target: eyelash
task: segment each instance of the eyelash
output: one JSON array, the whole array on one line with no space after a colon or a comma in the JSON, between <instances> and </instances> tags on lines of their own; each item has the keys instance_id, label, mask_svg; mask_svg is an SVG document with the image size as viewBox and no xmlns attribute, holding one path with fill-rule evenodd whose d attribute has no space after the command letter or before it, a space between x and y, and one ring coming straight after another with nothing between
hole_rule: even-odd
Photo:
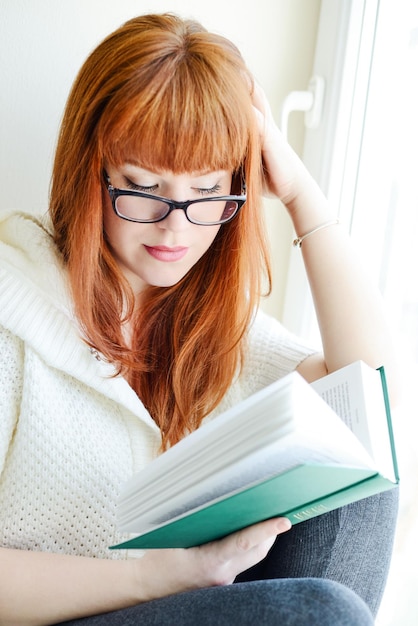
<instances>
[{"instance_id":1,"label":"eyelash","mask_svg":"<svg viewBox=\"0 0 418 626\"><path fill-rule=\"evenodd\" d=\"M217 184L212 187L213 188L207 189L198 189L199 194L203 196L204 195L209 195L214 194L220 191L222 189L221 188L220 184Z\"/></svg>"},{"instance_id":2,"label":"eyelash","mask_svg":"<svg viewBox=\"0 0 418 626\"><path fill-rule=\"evenodd\" d=\"M158 189L158 185L146 187L134 183L130 180L125 178L127 187L132 190L147 193L153 193ZM221 185L218 183L211 188L205 189L207 188L201 188L197 189L198 193L202 196L214 194L218 193L221 189Z\"/></svg>"},{"instance_id":3,"label":"eyelash","mask_svg":"<svg viewBox=\"0 0 418 626\"><path fill-rule=\"evenodd\" d=\"M152 193L156 191L158 187L158 185L151 186L147 187L141 186L134 183L128 179L126 179L126 184L128 188L134 191L138 191L146 193Z\"/></svg>"}]
</instances>

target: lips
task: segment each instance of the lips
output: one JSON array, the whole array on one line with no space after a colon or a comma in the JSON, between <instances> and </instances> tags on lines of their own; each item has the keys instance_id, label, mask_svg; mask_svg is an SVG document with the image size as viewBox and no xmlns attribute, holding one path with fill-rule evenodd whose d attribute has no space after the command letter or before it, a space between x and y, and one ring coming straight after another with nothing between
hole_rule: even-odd
<instances>
[{"instance_id":1,"label":"lips","mask_svg":"<svg viewBox=\"0 0 418 626\"><path fill-rule=\"evenodd\" d=\"M188 251L188 247L183 247L151 246L145 246L146 251L155 259L164 262L174 262L179 261L184 258Z\"/></svg>"}]
</instances>

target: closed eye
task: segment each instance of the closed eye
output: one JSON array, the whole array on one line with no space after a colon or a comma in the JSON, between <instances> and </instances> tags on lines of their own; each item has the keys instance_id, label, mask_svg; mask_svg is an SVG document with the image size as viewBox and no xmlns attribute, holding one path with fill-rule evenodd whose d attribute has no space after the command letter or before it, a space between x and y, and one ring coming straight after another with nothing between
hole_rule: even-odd
<instances>
[{"instance_id":1,"label":"closed eye","mask_svg":"<svg viewBox=\"0 0 418 626\"><path fill-rule=\"evenodd\" d=\"M200 195L204 196L205 195L212 195L220 192L221 190L221 184L217 184L210 188L200 188L196 191L198 191Z\"/></svg>"},{"instance_id":2,"label":"closed eye","mask_svg":"<svg viewBox=\"0 0 418 626\"><path fill-rule=\"evenodd\" d=\"M137 184L133 182L127 178L125 178L127 188L134 191L138 191L146 193L153 193L158 189L158 185L146 186L142 186Z\"/></svg>"}]
</instances>

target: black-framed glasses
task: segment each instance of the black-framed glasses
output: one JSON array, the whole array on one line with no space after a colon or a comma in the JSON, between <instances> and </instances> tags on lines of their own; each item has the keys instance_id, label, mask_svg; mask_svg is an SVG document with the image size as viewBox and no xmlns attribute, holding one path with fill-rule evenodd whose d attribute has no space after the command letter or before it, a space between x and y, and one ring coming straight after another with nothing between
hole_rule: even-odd
<instances>
[{"instance_id":1,"label":"black-framed glasses","mask_svg":"<svg viewBox=\"0 0 418 626\"><path fill-rule=\"evenodd\" d=\"M163 220L173 211L177 209L183 210L189 222L199 225L217 225L224 224L230 221L236 216L246 200L245 187L239 196L233 195L203 198L189 201L179 202L166 198L138 191L114 188L111 184L108 184L108 190L115 213L121 218L129 221L143 223L155 223Z\"/></svg>"}]
</instances>

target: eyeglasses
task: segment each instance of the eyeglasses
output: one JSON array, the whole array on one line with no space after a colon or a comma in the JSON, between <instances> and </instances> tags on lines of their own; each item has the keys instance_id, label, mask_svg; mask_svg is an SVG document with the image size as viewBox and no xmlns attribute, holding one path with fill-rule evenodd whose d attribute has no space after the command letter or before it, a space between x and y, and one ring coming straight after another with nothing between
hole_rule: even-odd
<instances>
[{"instance_id":1,"label":"eyeglasses","mask_svg":"<svg viewBox=\"0 0 418 626\"><path fill-rule=\"evenodd\" d=\"M190 201L178 202L165 198L137 191L114 188L110 183L108 189L114 211L121 218L129 221L143 223L155 223L163 220L173 211L177 209L183 210L189 222L199 225L218 225L227 223L233 219L246 201L245 188L240 196L233 195L205 198Z\"/></svg>"}]
</instances>

